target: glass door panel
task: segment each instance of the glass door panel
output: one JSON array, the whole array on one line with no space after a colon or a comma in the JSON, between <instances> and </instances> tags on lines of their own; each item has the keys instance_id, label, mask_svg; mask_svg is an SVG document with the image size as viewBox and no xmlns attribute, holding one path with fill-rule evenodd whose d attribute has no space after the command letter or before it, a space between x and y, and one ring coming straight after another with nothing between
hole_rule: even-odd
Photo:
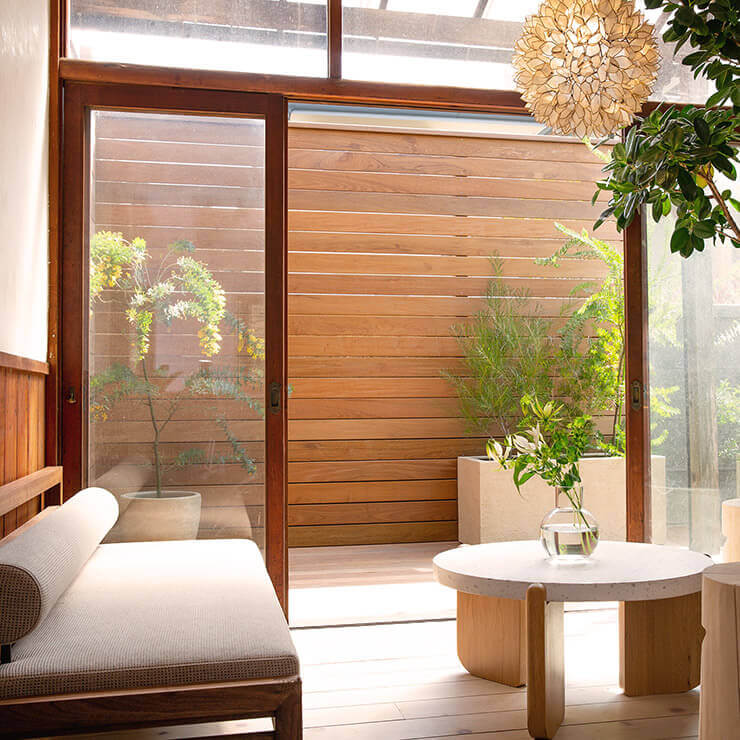
<instances>
[{"instance_id":1,"label":"glass door panel","mask_svg":"<svg viewBox=\"0 0 740 740\"><path fill-rule=\"evenodd\" d=\"M721 558L726 534L722 530L724 502L740 497L740 269L740 252L728 244L711 246L685 260L669 251L672 223L666 220L657 224L646 218L648 265L650 395L652 511L652 542L675 544Z\"/></svg>"},{"instance_id":2,"label":"glass door panel","mask_svg":"<svg viewBox=\"0 0 740 740\"><path fill-rule=\"evenodd\" d=\"M108 488L120 497L121 517L109 536L110 541L247 537L264 547L265 539L265 271L265 120L257 118L95 110L90 112L89 149L89 282L87 483Z\"/></svg>"}]
</instances>

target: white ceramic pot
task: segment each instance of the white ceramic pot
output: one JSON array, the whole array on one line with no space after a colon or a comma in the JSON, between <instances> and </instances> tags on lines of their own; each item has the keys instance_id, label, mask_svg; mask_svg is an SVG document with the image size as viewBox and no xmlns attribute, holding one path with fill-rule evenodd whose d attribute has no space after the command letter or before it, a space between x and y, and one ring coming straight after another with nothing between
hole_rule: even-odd
<instances>
[{"instance_id":1,"label":"white ceramic pot","mask_svg":"<svg viewBox=\"0 0 740 740\"><path fill-rule=\"evenodd\" d=\"M201 493L190 491L163 491L160 497L155 491L141 491L123 494L119 498L120 512L118 521L107 537L105 542L127 542L195 539L198 533L201 511Z\"/></svg>"}]
</instances>

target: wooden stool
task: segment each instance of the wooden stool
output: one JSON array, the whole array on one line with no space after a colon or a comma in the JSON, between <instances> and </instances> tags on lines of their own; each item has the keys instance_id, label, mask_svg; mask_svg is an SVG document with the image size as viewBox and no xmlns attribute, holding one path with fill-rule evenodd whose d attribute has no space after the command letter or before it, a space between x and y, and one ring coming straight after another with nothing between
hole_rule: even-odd
<instances>
[{"instance_id":1,"label":"wooden stool","mask_svg":"<svg viewBox=\"0 0 740 740\"><path fill-rule=\"evenodd\" d=\"M699 740L724 740L738 736L740 725L740 591L740 563L727 563L710 567L703 573L702 616L706 635L703 643L701 669L700 721Z\"/></svg>"}]
</instances>

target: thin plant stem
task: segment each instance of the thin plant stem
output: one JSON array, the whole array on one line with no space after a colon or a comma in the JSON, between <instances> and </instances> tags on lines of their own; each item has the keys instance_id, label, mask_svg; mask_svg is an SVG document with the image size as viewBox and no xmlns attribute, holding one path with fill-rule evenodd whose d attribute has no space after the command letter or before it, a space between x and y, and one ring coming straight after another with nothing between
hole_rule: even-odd
<instances>
[{"instance_id":1,"label":"thin plant stem","mask_svg":"<svg viewBox=\"0 0 740 740\"><path fill-rule=\"evenodd\" d=\"M157 424L156 420L156 416L151 393L151 388L147 371L145 358L142 358L141 363L146 386L146 395L150 416L154 431L154 437L152 442L155 466L155 480L157 497L161 497L162 493L161 474L161 463L159 445L159 441L160 429Z\"/></svg>"}]
</instances>

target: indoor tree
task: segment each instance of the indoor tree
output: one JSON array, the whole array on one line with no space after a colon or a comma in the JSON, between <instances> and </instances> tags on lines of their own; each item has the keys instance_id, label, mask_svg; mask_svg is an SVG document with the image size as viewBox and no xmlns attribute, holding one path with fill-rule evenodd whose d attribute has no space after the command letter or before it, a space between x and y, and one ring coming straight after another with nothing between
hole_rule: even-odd
<instances>
[{"instance_id":1,"label":"indoor tree","mask_svg":"<svg viewBox=\"0 0 740 740\"><path fill-rule=\"evenodd\" d=\"M668 216L674 208L677 216L670 244L671 251L688 258L694 251L703 251L706 240L727 242L740 249L739 203L729 190L718 185L718 174L735 181L740 133L740 8L735 0L644 0L648 9L660 8L670 14L663 40L674 43L674 54L687 43L692 49L681 62L717 87L704 106L658 108L630 128L624 141L613 147L611 160L603 169L609 176L599 183L593 203L602 191L610 191L611 200L594 227L611 217L615 218L618 230L622 231L630 224L639 208L646 204L656 222Z\"/></svg>"}]
</instances>

